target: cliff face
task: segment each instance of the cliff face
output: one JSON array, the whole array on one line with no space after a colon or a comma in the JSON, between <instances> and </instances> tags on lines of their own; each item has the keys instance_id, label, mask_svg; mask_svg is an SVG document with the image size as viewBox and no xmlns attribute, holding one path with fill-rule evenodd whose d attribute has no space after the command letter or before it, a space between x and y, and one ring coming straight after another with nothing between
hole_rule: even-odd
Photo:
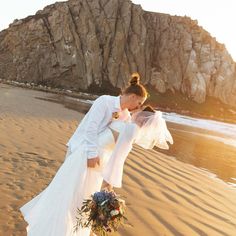
<instances>
[{"instance_id":1,"label":"cliff face","mask_svg":"<svg viewBox=\"0 0 236 236\"><path fill-rule=\"evenodd\" d=\"M218 98L223 102L236 107L236 76L235 63L223 45L220 44L213 38L194 21L186 17L181 17L143 11L139 5L134 5L130 0L70 0L66 2L56 3L46 7L34 15L12 23L9 28L0 33L0 78L7 80L25 81L59 87L87 90L92 86L99 87L106 85L121 88L127 85L130 73L138 70L144 84L150 84L163 94L166 90L179 91L200 104L204 102L207 96Z\"/></svg>"}]
</instances>

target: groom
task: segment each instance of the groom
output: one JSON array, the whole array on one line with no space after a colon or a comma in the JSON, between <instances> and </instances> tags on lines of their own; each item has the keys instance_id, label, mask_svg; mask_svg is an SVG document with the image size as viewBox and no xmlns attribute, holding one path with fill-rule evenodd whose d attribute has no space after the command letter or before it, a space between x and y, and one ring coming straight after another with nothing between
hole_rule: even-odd
<instances>
[{"instance_id":1,"label":"groom","mask_svg":"<svg viewBox=\"0 0 236 236\"><path fill-rule=\"evenodd\" d=\"M129 122L131 118L130 113L134 110L139 109L147 98L147 93L144 87L139 84L135 86L141 86L142 93L135 92L135 90L131 93L126 89L123 95L117 96L103 95L95 100L92 106L79 125L75 132L67 143L68 149L66 156L66 158L79 147L81 142L85 142L87 153L87 165L89 168L93 168L100 164L99 160L98 151L98 134L107 128L113 118ZM128 88L132 86L131 84Z\"/></svg>"}]
</instances>

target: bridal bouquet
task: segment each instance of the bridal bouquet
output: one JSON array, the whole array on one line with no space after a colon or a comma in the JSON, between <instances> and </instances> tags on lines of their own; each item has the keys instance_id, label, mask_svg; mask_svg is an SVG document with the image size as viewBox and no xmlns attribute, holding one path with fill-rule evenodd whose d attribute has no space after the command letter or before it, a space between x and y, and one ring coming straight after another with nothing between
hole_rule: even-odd
<instances>
[{"instance_id":1,"label":"bridal bouquet","mask_svg":"<svg viewBox=\"0 0 236 236\"><path fill-rule=\"evenodd\" d=\"M122 224L124 220L127 220L124 215L125 211L125 201L118 196L115 192L110 192L106 190L102 190L93 194L91 199L88 199L83 202L81 209L77 209L78 213L76 220L75 231L77 231L79 227L91 227L92 231L99 235L106 236L107 233L117 231L118 227Z\"/></svg>"}]
</instances>

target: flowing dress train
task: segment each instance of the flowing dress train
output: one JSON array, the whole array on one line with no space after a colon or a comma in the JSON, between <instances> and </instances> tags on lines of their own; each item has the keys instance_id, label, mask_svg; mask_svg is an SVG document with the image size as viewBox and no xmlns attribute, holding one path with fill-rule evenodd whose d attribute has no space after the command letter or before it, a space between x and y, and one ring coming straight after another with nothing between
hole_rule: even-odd
<instances>
[{"instance_id":1,"label":"flowing dress train","mask_svg":"<svg viewBox=\"0 0 236 236\"><path fill-rule=\"evenodd\" d=\"M95 192L100 190L103 180L101 172L110 156L115 145L115 141L113 136L111 130L108 128L99 135L99 155L101 163L100 168L90 169L92 168L87 168L87 158L85 145L81 142L77 149L68 156L62 164L48 186L40 193L20 208L25 220L28 224L27 229L27 236L89 236L90 232L90 228L86 228L80 229L76 232L74 232L74 227L76 223L76 212L78 207L80 207L84 199L88 198Z\"/></svg>"}]
</instances>

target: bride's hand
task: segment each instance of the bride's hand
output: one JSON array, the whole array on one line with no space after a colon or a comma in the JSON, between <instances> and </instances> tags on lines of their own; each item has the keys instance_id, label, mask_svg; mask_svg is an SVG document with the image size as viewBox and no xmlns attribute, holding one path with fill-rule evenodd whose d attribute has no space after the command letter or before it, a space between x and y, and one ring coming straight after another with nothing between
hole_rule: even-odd
<instances>
[{"instance_id":1,"label":"bride's hand","mask_svg":"<svg viewBox=\"0 0 236 236\"><path fill-rule=\"evenodd\" d=\"M107 189L109 191L113 191L113 186L108 183L104 180L103 179L102 187L100 188L105 189Z\"/></svg>"}]
</instances>

